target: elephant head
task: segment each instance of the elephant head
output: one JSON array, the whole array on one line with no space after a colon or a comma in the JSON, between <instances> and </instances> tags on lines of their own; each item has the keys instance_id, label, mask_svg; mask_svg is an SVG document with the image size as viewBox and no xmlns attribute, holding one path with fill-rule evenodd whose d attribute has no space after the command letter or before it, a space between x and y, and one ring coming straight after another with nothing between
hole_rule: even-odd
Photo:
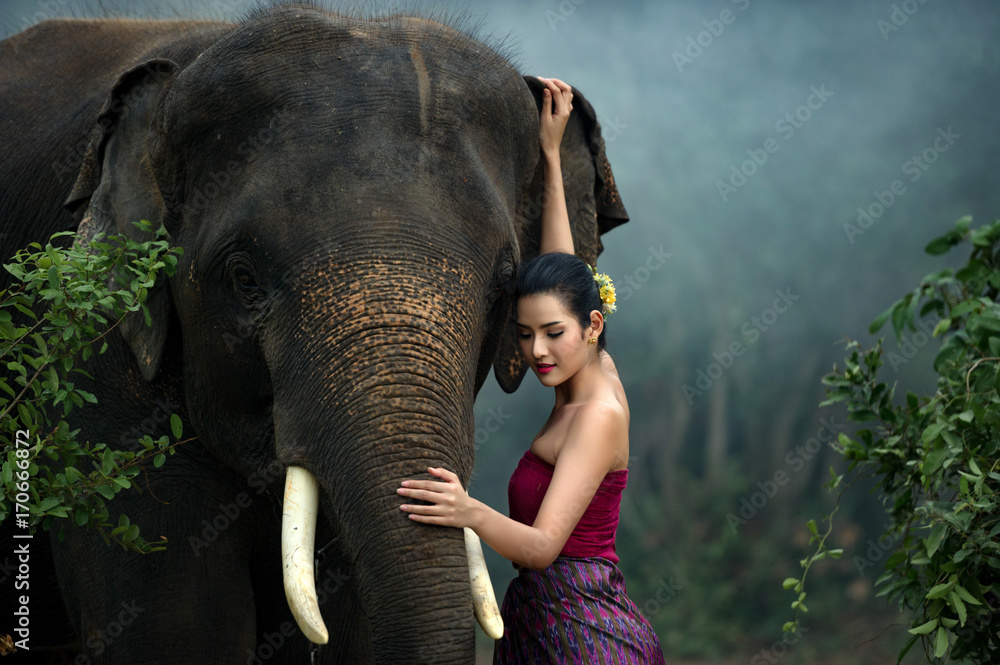
<instances>
[{"instance_id":1,"label":"elephant head","mask_svg":"<svg viewBox=\"0 0 1000 665\"><path fill-rule=\"evenodd\" d=\"M147 381L166 369L165 355L179 353L189 426L220 461L248 477L277 462L289 469L285 531L308 534L317 509L334 533L370 625L374 654L378 662L465 662L473 649L466 542L459 530L415 525L400 513L395 491L401 479L424 475L428 466L451 467L466 484L473 466L473 400L492 366L503 388L513 391L523 374L510 322L518 262L536 252L542 192L537 140L540 84L521 77L496 51L445 25L417 18L351 19L313 8L288 6L254 14L184 67L162 58L140 64L120 77L100 115L78 180L67 203L80 218L81 232L136 232L131 223L143 218L165 227L173 243L185 248L177 273L150 294L151 326L129 321L121 333ZM577 92L575 118L566 134L564 156L567 197L580 254L593 263L601 249L599 235L627 218L618 198L593 110ZM325 637L309 575L313 543L289 536L287 556L293 608L305 633L316 642Z\"/></svg>"}]
</instances>

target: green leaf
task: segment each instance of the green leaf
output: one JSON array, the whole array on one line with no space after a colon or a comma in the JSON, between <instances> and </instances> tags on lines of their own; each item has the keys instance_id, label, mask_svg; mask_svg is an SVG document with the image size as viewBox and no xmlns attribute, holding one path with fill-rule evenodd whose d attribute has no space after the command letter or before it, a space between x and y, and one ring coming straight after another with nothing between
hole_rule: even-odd
<instances>
[{"instance_id":1,"label":"green leaf","mask_svg":"<svg viewBox=\"0 0 1000 665\"><path fill-rule=\"evenodd\" d=\"M903 299L894 305L891 318L894 332L897 339L900 339L905 320L907 310L907 306L912 298L912 294L908 294Z\"/></svg>"},{"instance_id":2,"label":"green leaf","mask_svg":"<svg viewBox=\"0 0 1000 665\"><path fill-rule=\"evenodd\" d=\"M935 644L935 657L939 658L943 657L948 648L948 631L943 627L939 627L937 632Z\"/></svg>"},{"instance_id":3,"label":"green leaf","mask_svg":"<svg viewBox=\"0 0 1000 665\"><path fill-rule=\"evenodd\" d=\"M956 239L953 243L953 232L949 232L949 233L933 240L925 247L925 253L932 255L940 255L946 253L953 245L957 243Z\"/></svg>"},{"instance_id":4,"label":"green leaf","mask_svg":"<svg viewBox=\"0 0 1000 665\"><path fill-rule=\"evenodd\" d=\"M113 452L109 449L105 449L101 459L101 471L105 476L110 475L114 468L114 459Z\"/></svg>"},{"instance_id":5,"label":"green leaf","mask_svg":"<svg viewBox=\"0 0 1000 665\"><path fill-rule=\"evenodd\" d=\"M783 589L787 590L799 584L800 580L795 578L786 578L783 582Z\"/></svg>"},{"instance_id":6,"label":"green leaf","mask_svg":"<svg viewBox=\"0 0 1000 665\"><path fill-rule=\"evenodd\" d=\"M894 306L888 308L876 317L871 323L868 330L870 334L875 334L880 330L893 312Z\"/></svg>"},{"instance_id":7,"label":"green leaf","mask_svg":"<svg viewBox=\"0 0 1000 665\"><path fill-rule=\"evenodd\" d=\"M942 448L928 453L920 468L924 476L931 476L935 474L941 466L949 453L948 449Z\"/></svg>"},{"instance_id":8,"label":"green leaf","mask_svg":"<svg viewBox=\"0 0 1000 665\"><path fill-rule=\"evenodd\" d=\"M948 595L948 594L953 587L954 583L950 582L935 585L925 596L928 600L943 598Z\"/></svg>"},{"instance_id":9,"label":"green leaf","mask_svg":"<svg viewBox=\"0 0 1000 665\"><path fill-rule=\"evenodd\" d=\"M949 595L950 605L955 609L957 616L958 614L960 624L964 627L967 617L967 611L965 605L955 591L952 591Z\"/></svg>"},{"instance_id":10,"label":"green leaf","mask_svg":"<svg viewBox=\"0 0 1000 665\"><path fill-rule=\"evenodd\" d=\"M964 237L968 232L973 219L971 215L964 215L964 216L955 221L955 230L959 235Z\"/></svg>"},{"instance_id":11,"label":"green leaf","mask_svg":"<svg viewBox=\"0 0 1000 665\"><path fill-rule=\"evenodd\" d=\"M909 633L916 635L928 634L938 627L939 623L939 620L935 618L921 625L908 630Z\"/></svg>"},{"instance_id":12,"label":"green leaf","mask_svg":"<svg viewBox=\"0 0 1000 665\"><path fill-rule=\"evenodd\" d=\"M880 416L872 410L865 408L850 410L847 417L853 421L862 423L874 421L878 421Z\"/></svg>"},{"instance_id":13,"label":"green leaf","mask_svg":"<svg viewBox=\"0 0 1000 665\"><path fill-rule=\"evenodd\" d=\"M938 337L942 333L948 330L952 323L952 318L944 318L939 321L936 325L932 332L932 337Z\"/></svg>"},{"instance_id":14,"label":"green leaf","mask_svg":"<svg viewBox=\"0 0 1000 665\"><path fill-rule=\"evenodd\" d=\"M977 599L967 590L962 586L956 583L954 590L964 601L970 604L977 605L982 603Z\"/></svg>"},{"instance_id":15,"label":"green leaf","mask_svg":"<svg viewBox=\"0 0 1000 665\"><path fill-rule=\"evenodd\" d=\"M933 557L939 548L947 532L947 526L944 524L937 524L932 530L930 535L925 541L925 547L929 557Z\"/></svg>"},{"instance_id":16,"label":"green leaf","mask_svg":"<svg viewBox=\"0 0 1000 665\"><path fill-rule=\"evenodd\" d=\"M170 423L171 431L173 435L174 439L180 439L183 432L183 428L181 419L179 415L175 413L170 415Z\"/></svg>"}]
</instances>

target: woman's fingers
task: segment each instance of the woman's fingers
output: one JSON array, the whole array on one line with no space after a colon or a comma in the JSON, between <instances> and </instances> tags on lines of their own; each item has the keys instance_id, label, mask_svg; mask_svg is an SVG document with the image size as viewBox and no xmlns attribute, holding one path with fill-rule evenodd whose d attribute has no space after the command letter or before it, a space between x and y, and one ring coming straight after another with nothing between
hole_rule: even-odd
<instances>
[{"instance_id":1,"label":"woman's fingers","mask_svg":"<svg viewBox=\"0 0 1000 665\"><path fill-rule=\"evenodd\" d=\"M452 495L440 491L426 490L407 488L400 488L397 492L402 495L410 498L437 503L448 501L453 503Z\"/></svg>"},{"instance_id":2,"label":"woman's fingers","mask_svg":"<svg viewBox=\"0 0 1000 665\"><path fill-rule=\"evenodd\" d=\"M543 96L543 117L548 117L552 115L559 117L563 117L568 116L572 109L572 99L573 95L571 86L556 79L538 79L544 82L546 87Z\"/></svg>"},{"instance_id":3,"label":"woman's fingers","mask_svg":"<svg viewBox=\"0 0 1000 665\"><path fill-rule=\"evenodd\" d=\"M449 482L457 482L458 478L456 474L448 469L442 468L429 467L428 470L431 474L445 479Z\"/></svg>"},{"instance_id":4,"label":"woman's fingers","mask_svg":"<svg viewBox=\"0 0 1000 665\"><path fill-rule=\"evenodd\" d=\"M445 488L445 484L437 481L427 481L412 480L408 481L404 481L402 487L397 491L402 491L403 489L422 490L429 490L437 492L442 492Z\"/></svg>"}]
</instances>

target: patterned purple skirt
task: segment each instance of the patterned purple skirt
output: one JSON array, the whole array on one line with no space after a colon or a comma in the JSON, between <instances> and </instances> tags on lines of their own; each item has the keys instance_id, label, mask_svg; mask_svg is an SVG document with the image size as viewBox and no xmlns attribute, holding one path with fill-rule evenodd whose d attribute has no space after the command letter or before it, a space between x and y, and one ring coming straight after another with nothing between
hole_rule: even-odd
<instances>
[{"instance_id":1,"label":"patterned purple skirt","mask_svg":"<svg viewBox=\"0 0 1000 665\"><path fill-rule=\"evenodd\" d=\"M505 635L495 644L494 665L609 664L661 665L665 662L658 639L648 622L627 595L623 577L616 565L601 557L579 558L559 558L542 572L521 567L518 577L509 584L501 609Z\"/></svg>"}]
</instances>

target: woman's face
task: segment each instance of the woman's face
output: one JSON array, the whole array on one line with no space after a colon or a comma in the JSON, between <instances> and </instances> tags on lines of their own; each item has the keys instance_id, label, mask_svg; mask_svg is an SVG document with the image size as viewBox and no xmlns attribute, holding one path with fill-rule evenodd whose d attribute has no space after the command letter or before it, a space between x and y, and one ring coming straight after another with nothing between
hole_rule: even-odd
<instances>
[{"instance_id":1,"label":"woman's face","mask_svg":"<svg viewBox=\"0 0 1000 665\"><path fill-rule=\"evenodd\" d=\"M549 294L535 294L519 298L517 305L517 324L521 352L543 385L553 387L562 383L579 371L588 362L589 346L587 336L590 327L585 331L572 313L568 311L557 297Z\"/></svg>"}]
</instances>

